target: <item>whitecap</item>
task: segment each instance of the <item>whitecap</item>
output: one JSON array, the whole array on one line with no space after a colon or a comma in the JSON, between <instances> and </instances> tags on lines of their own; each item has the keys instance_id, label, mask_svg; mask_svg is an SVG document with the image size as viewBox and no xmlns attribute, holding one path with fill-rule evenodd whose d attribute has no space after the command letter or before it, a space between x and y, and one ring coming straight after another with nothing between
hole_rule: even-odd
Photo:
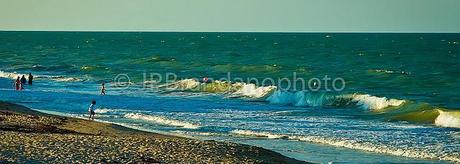
<instances>
[{"instance_id":1,"label":"whitecap","mask_svg":"<svg viewBox=\"0 0 460 164\"><path fill-rule=\"evenodd\" d=\"M393 99L389 99L385 97L379 97L366 94L354 94L352 95L352 99L351 101L356 103L356 105L357 105L364 109L378 110L383 109L388 107L392 107L399 106L405 103L407 101L403 100Z\"/></svg>"},{"instance_id":2,"label":"whitecap","mask_svg":"<svg viewBox=\"0 0 460 164\"><path fill-rule=\"evenodd\" d=\"M435 120L435 125L441 126L444 127L460 128L460 112L456 111L446 111L438 110L440 114L439 115Z\"/></svg>"},{"instance_id":3,"label":"whitecap","mask_svg":"<svg viewBox=\"0 0 460 164\"><path fill-rule=\"evenodd\" d=\"M255 98L261 98L266 96L271 93L277 88L276 86L272 86L258 87L254 84L250 84L241 83L235 85L241 85L241 88L232 94L234 95L238 95L246 97Z\"/></svg>"}]
</instances>

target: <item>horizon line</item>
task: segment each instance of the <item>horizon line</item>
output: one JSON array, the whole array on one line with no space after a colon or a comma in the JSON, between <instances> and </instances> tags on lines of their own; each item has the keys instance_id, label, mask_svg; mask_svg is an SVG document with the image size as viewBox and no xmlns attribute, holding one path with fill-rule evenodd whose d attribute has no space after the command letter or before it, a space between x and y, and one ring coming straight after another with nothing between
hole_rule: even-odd
<instances>
[{"instance_id":1,"label":"horizon line","mask_svg":"<svg viewBox=\"0 0 460 164\"><path fill-rule=\"evenodd\" d=\"M408 33L406 34L415 33L413 34L422 33L445 34L459 34L460 32L447 31L447 32L425 31L202 31L182 30L184 31L176 30L26 30L4 29L0 29L0 32L130 32L137 33L135 32L142 33L154 32L161 33L161 32L168 33L396 33L394 34L401 33Z\"/></svg>"}]
</instances>

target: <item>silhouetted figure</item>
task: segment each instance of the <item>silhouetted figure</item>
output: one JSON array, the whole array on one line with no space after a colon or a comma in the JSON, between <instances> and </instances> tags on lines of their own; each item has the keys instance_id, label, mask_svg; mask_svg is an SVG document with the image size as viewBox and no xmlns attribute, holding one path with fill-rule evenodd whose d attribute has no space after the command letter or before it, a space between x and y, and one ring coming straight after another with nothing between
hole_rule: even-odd
<instances>
[{"instance_id":1,"label":"silhouetted figure","mask_svg":"<svg viewBox=\"0 0 460 164\"><path fill-rule=\"evenodd\" d=\"M28 84L31 85L32 85L33 81L33 77L31 73L29 73L28 80Z\"/></svg>"},{"instance_id":2,"label":"silhouetted figure","mask_svg":"<svg viewBox=\"0 0 460 164\"><path fill-rule=\"evenodd\" d=\"M102 83L100 95L105 95L106 94L105 91L106 91L105 84L103 81Z\"/></svg>"},{"instance_id":3,"label":"silhouetted figure","mask_svg":"<svg viewBox=\"0 0 460 164\"><path fill-rule=\"evenodd\" d=\"M22 89L21 80L20 82L20 77L19 75L15 81L15 86L16 90L21 90Z\"/></svg>"},{"instance_id":4,"label":"silhouetted figure","mask_svg":"<svg viewBox=\"0 0 460 164\"><path fill-rule=\"evenodd\" d=\"M23 76L22 74L21 83L23 85L24 85L28 82L27 81L24 74Z\"/></svg>"},{"instance_id":5,"label":"silhouetted figure","mask_svg":"<svg viewBox=\"0 0 460 164\"><path fill-rule=\"evenodd\" d=\"M95 107L96 101L94 100L93 99L90 105L88 110L90 115L89 114L89 119L92 120L94 120L95 112Z\"/></svg>"}]
</instances>

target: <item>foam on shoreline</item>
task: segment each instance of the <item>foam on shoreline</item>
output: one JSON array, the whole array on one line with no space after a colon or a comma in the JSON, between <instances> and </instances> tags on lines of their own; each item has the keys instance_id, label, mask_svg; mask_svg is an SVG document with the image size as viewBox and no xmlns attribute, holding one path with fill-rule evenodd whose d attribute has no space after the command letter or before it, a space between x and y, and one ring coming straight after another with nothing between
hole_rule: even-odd
<instances>
[{"instance_id":1,"label":"foam on shoreline","mask_svg":"<svg viewBox=\"0 0 460 164\"><path fill-rule=\"evenodd\" d=\"M398 156L413 158L426 159L445 160L449 161L460 162L460 156L453 154L436 154L427 150L415 150L407 148L404 149L387 146L371 144L372 143L359 142L352 140L342 139L326 138L318 136L304 136L294 135L280 134L268 132L262 132L247 130L235 130L231 132L236 135L256 137L261 137L271 139L284 139L301 141L329 145L337 147L342 147L352 149L365 151L377 153L388 154Z\"/></svg>"}]
</instances>

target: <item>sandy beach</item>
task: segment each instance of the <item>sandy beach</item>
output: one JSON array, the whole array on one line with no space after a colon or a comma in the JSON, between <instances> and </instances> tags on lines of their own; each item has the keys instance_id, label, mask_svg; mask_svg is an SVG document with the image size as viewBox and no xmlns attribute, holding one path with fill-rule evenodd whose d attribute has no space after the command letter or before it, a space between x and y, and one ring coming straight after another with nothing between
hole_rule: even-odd
<instances>
[{"instance_id":1,"label":"sandy beach","mask_svg":"<svg viewBox=\"0 0 460 164\"><path fill-rule=\"evenodd\" d=\"M23 106L5 102L0 102L0 162L15 162L90 163L306 163L282 155L278 153L258 147L226 142L204 141L145 132L111 124L47 114L35 111Z\"/></svg>"}]
</instances>

